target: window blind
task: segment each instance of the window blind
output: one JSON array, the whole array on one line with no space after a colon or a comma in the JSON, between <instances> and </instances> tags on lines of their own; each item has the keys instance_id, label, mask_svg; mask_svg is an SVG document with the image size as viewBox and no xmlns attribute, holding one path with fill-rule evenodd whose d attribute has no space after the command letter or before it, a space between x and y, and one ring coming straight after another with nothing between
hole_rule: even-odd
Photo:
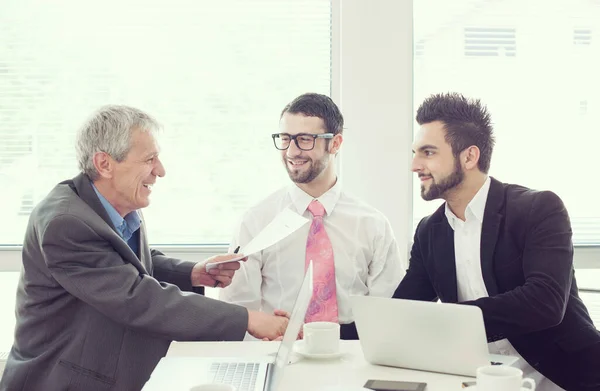
<instances>
[{"instance_id":1,"label":"window blind","mask_svg":"<svg viewBox=\"0 0 600 391\"><path fill-rule=\"evenodd\" d=\"M151 206L143 212L148 224L150 241L156 244L204 244L229 242L237 221L248 207L288 181L278 153L273 147L270 134L277 131L280 111L292 99L306 91L329 94L331 78L331 3L325 0L181 0L80 2L75 0L5 0L0 13L0 180L4 187L0 195L0 244L21 244L29 213L56 183L77 173L74 151L74 133L92 111L105 104L125 104L140 108L155 116L164 127L160 140L167 175L154 186Z\"/></svg>"}]
</instances>

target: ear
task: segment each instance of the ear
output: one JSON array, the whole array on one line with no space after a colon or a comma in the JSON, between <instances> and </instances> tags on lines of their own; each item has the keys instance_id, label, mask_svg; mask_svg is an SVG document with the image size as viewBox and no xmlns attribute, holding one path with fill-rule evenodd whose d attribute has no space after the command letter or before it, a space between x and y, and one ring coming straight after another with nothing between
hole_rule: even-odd
<instances>
[{"instance_id":1,"label":"ear","mask_svg":"<svg viewBox=\"0 0 600 391\"><path fill-rule=\"evenodd\" d=\"M467 170L478 169L478 163L480 156L480 149L476 146L470 146L461 153L461 160Z\"/></svg>"},{"instance_id":2,"label":"ear","mask_svg":"<svg viewBox=\"0 0 600 391\"><path fill-rule=\"evenodd\" d=\"M114 161L111 156L104 152L96 152L93 157L93 162L96 169L100 176L106 178L112 178L113 174L114 165Z\"/></svg>"},{"instance_id":3,"label":"ear","mask_svg":"<svg viewBox=\"0 0 600 391\"><path fill-rule=\"evenodd\" d=\"M329 153L332 154L336 154L339 152L341 145L343 141L343 137L342 134L337 133L330 141L329 146Z\"/></svg>"}]
</instances>

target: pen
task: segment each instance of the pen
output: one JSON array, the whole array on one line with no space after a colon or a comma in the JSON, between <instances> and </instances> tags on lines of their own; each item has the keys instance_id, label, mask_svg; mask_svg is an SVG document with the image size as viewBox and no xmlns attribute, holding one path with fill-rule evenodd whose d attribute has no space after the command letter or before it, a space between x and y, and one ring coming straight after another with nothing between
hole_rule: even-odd
<instances>
[{"instance_id":1,"label":"pen","mask_svg":"<svg viewBox=\"0 0 600 391\"><path fill-rule=\"evenodd\" d=\"M233 253L236 254L239 252L240 248L240 246L236 246L238 247L235 249ZM217 280L214 285L213 288L216 288L220 282Z\"/></svg>"}]
</instances>

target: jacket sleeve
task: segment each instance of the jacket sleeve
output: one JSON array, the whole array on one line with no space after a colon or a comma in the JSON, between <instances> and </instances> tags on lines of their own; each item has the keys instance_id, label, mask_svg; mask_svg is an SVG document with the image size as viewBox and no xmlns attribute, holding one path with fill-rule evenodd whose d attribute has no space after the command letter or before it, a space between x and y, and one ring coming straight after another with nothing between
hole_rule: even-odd
<instances>
[{"instance_id":1,"label":"jacket sleeve","mask_svg":"<svg viewBox=\"0 0 600 391\"><path fill-rule=\"evenodd\" d=\"M153 275L159 282L165 282L176 285L183 291L188 291L200 294L204 294L204 287L193 287L191 283L191 272L196 263L168 257L158 250L151 249L152 262L154 267Z\"/></svg>"},{"instance_id":2,"label":"jacket sleeve","mask_svg":"<svg viewBox=\"0 0 600 391\"><path fill-rule=\"evenodd\" d=\"M525 283L514 289L498 295L465 302L463 304L476 305L482 309L488 340L493 341L551 328L561 323L568 303L573 273L573 253L571 225L567 211L559 197L553 193L545 191L536 195L526 221L526 235L522 261L522 265Z\"/></svg>"},{"instance_id":3,"label":"jacket sleeve","mask_svg":"<svg viewBox=\"0 0 600 391\"><path fill-rule=\"evenodd\" d=\"M395 298L428 301L435 301L438 297L434 289L426 269L423 263L423 259L421 251L421 243L419 238L422 225L425 220L424 218L419 224L415 232L414 240L411 251L408 270L396 290L393 296Z\"/></svg>"},{"instance_id":4,"label":"jacket sleeve","mask_svg":"<svg viewBox=\"0 0 600 391\"><path fill-rule=\"evenodd\" d=\"M52 275L65 290L114 321L128 327L168 339L185 341L198 340L242 340L247 329L248 315L247 310L242 307L210 299L200 295L183 292L175 285L161 283L150 275L142 274L131 264L125 261L104 238L84 221L73 215L63 214L54 218L38 233L44 259Z\"/></svg>"}]
</instances>

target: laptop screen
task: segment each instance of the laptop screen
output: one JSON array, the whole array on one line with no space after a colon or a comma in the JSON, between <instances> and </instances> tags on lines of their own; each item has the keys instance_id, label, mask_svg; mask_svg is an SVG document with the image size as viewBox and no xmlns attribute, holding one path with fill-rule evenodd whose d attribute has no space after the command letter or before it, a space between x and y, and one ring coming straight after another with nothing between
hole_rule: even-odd
<instances>
[{"instance_id":1,"label":"laptop screen","mask_svg":"<svg viewBox=\"0 0 600 391\"><path fill-rule=\"evenodd\" d=\"M304 321L309 304L312 297L313 289L313 269L311 260L306 271L304 279L291 314L289 322L276 356L274 364L269 374L266 391L275 391L280 381L284 366L287 365L290 354Z\"/></svg>"}]
</instances>

